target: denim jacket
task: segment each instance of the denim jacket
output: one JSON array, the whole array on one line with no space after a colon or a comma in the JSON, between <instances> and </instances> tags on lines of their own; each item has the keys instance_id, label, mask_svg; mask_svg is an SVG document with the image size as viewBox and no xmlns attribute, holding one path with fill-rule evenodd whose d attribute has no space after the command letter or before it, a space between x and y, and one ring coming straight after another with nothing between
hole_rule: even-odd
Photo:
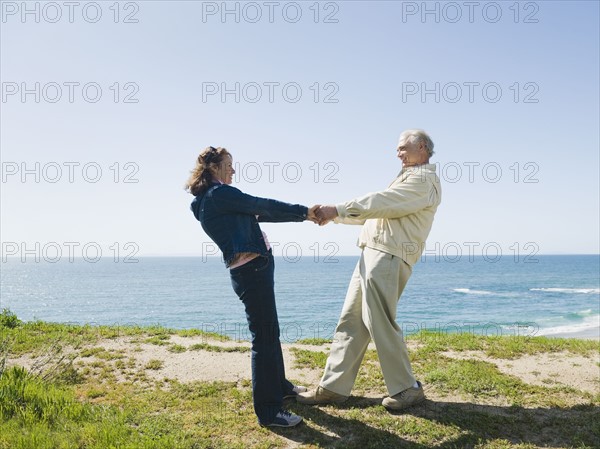
<instances>
[{"instance_id":1,"label":"denim jacket","mask_svg":"<svg viewBox=\"0 0 600 449\"><path fill-rule=\"evenodd\" d=\"M264 255L268 253L259 222L300 222L307 219L308 207L297 204L290 204L271 199L254 197L226 184L214 184L202 195L196 196L190 205L192 211L206 233L217 245L223 253L223 258L228 268L237 253L250 252Z\"/></svg>"}]
</instances>

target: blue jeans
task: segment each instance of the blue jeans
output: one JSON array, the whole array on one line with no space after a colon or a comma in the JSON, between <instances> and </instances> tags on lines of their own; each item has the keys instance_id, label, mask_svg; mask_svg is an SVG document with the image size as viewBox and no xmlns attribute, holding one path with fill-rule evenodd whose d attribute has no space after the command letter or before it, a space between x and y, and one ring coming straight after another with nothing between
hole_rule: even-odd
<instances>
[{"instance_id":1,"label":"blue jeans","mask_svg":"<svg viewBox=\"0 0 600 449\"><path fill-rule=\"evenodd\" d=\"M254 409L260 423L264 425L272 423L276 415L281 409L284 395L292 392L293 386L286 378L281 346L279 338L280 332L276 307L274 289L274 261L271 252L266 256L260 256L241 266L230 270L231 282L235 292L244 304L248 323L252 339L252 381Z\"/></svg>"}]
</instances>

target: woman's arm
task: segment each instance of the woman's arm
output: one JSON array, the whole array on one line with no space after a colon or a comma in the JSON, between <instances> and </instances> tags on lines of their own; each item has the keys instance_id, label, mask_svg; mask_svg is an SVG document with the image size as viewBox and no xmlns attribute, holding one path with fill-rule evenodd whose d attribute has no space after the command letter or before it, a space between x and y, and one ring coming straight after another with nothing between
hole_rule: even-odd
<instances>
[{"instance_id":1,"label":"woman's arm","mask_svg":"<svg viewBox=\"0 0 600 449\"><path fill-rule=\"evenodd\" d=\"M307 219L308 211L308 207L297 204L291 204L272 199L256 197L246 194L234 187L225 185L220 188L214 190L212 194L213 199L217 202L217 207L224 212L256 215L261 222L300 222Z\"/></svg>"}]
</instances>

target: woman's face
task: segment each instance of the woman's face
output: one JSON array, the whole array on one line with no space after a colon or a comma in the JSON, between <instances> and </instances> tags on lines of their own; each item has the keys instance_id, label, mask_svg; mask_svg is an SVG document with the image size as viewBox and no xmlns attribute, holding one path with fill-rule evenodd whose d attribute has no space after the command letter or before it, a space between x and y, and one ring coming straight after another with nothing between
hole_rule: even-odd
<instances>
[{"instance_id":1,"label":"woman's face","mask_svg":"<svg viewBox=\"0 0 600 449\"><path fill-rule=\"evenodd\" d=\"M225 155L216 172L215 177L223 183L230 185L232 182L233 176L235 173L233 166L233 160L231 155Z\"/></svg>"}]
</instances>

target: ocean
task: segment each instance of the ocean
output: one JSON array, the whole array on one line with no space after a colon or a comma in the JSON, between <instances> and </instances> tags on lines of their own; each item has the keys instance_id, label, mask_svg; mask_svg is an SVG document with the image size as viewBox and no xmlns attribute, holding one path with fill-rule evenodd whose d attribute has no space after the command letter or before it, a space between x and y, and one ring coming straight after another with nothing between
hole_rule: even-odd
<instances>
[{"instance_id":1,"label":"ocean","mask_svg":"<svg viewBox=\"0 0 600 449\"><path fill-rule=\"evenodd\" d=\"M228 273L220 258L170 257L141 257L134 263L115 262L108 257L93 263L83 259L61 260L56 263L28 261L23 262L18 258L8 258L1 263L0 308L8 308L24 321L37 320L96 325L159 325L179 329L193 328L220 333L236 340L249 340L243 305L232 291ZM397 321L407 335L425 329L440 332L469 332L484 335L517 335L600 338L600 255L537 256L527 259L504 256L496 261L482 257L464 258L456 261L428 256L417 264L399 303ZM348 256L315 260L309 256L294 260L276 256L275 283L282 342L292 342L308 338L331 338L342 307L347 285L359 256Z\"/></svg>"}]
</instances>

